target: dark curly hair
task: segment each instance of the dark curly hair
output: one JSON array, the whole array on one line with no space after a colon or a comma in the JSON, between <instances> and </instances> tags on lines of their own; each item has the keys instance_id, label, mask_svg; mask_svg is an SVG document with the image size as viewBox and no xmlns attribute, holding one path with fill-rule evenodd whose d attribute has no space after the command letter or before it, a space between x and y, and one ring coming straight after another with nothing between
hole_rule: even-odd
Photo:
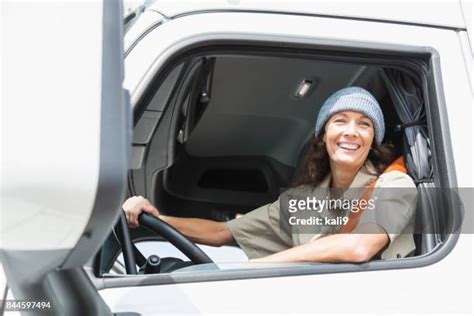
<instances>
[{"instance_id":1,"label":"dark curly hair","mask_svg":"<svg viewBox=\"0 0 474 316\"><path fill-rule=\"evenodd\" d=\"M317 136L313 136L310 142L310 147L305 157L303 167L300 175L295 182L293 186L308 185L316 188L330 172L330 167L329 156L326 149L326 145L323 139L324 131ZM394 152L393 145L387 144L383 144L379 145L374 142L368 154L368 158L373 164L378 174L381 174L389 164L393 162L396 158Z\"/></svg>"}]
</instances>

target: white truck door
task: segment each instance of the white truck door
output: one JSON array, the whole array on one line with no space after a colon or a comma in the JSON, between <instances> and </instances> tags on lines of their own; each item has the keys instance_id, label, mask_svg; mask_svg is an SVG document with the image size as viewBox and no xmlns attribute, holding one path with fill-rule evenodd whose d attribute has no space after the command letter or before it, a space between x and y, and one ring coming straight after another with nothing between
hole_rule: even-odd
<instances>
[{"instance_id":1,"label":"white truck door","mask_svg":"<svg viewBox=\"0 0 474 316\"><path fill-rule=\"evenodd\" d=\"M131 128L128 94L122 87L124 75L123 56L122 6L120 1L108 0L82 2L2 2L3 49L2 66L3 89L1 218L1 259L9 287L16 299L41 298L51 300L57 314L68 314L69 308L80 307L85 314L95 313L82 299L67 299L58 297L73 283L83 286L79 292L95 291L79 267L97 252L118 216L125 187ZM61 292L55 289L55 280L62 284ZM78 279L74 282L69 282L72 275ZM50 271L57 271L54 277Z\"/></svg>"},{"instance_id":2,"label":"white truck door","mask_svg":"<svg viewBox=\"0 0 474 316\"><path fill-rule=\"evenodd\" d=\"M113 286L106 284L100 292L103 298L115 312L139 312L143 314L168 313L221 313L226 312L249 313L269 312L276 313L334 313L378 313L385 310L394 313L411 312L469 312L472 287L466 275L471 271L472 237L466 234L460 237L455 247L446 258L434 264L420 266L416 269L397 269L370 271L355 273L334 273L297 276L281 276L277 278L244 278L240 280L226 279L215 283L209 278L204 282L189 281L180 283L178 273L167 276L166 282L158 278L154 284L151 280L145 285L131 278ZM437 75L443 78L446 103L450 105L449 120L453 139L459 139L453 146L456 166L469 166L470 156L467 152L464 134L470 118L459 104L466 104L470 97L468 80L458 36L454 30L441 28L336 18L237 12L201 12L175 17L149 33L133 50L127 57L125 86L132 92L132 104L139 99L154 77L171 57L176 57L177 52L201 42L208 43L214 41L235 39L267 42L302 43L316 45L339 45L343 47L371 49L382 48L400 53L414 51L435 53ZM472 186L472 177L467 173L457 173L459 186ZM458 291L445 292L450 284L456 284ZM196 273L193 277L204 279L208 275ZM385 286L381 290L380 279ZM341 296L345 303L341 304Z\"/></svg>"}]
</instances>

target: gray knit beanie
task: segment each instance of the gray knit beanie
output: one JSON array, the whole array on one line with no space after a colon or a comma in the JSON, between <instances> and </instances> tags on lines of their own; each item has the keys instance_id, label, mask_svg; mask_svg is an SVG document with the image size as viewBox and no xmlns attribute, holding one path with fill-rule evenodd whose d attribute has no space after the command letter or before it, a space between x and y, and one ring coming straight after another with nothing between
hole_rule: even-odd
<instances>
[{"instance_id":1,"label":"gray knit beanie","mask_svg":"<svg viewBox=\"0 0 474 316\"><path fill-rule=\"evenodd\" d=\"M320 110L316 122L315 133L316 137L324 127L328 119L333 115L339 112L346 111L353 111L361 113L370 118L374 126L375 134L375 139L378 144L381 144L384 137L385 130L384 117L381 109L377 101L372 94L363 88L362 87L352 87L344 88L335 92L325 101Z\"/></svg>"}]
</instances>

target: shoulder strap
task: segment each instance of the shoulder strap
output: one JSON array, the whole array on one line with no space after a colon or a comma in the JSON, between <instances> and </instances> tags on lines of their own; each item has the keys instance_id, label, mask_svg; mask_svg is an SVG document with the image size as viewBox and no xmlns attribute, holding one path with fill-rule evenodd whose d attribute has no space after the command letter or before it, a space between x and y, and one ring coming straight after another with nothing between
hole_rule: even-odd
<instances>
[{"instance_id":1,"label":"shoulder strap","mask_svg":"<svg viewBox=\"0 0 474 316\"><path fill-rule=\"evenodd\" d=\"M401 156L398 158L385 169L383 173L387 173L393 171L399 171L406 174L408 173L407 169L405 165L403 156Z\"/></svg>"},{"instance_id":2,"label":"shoulder strap","mask_svg":"<svg viewBox=\"0 0 474 316\"><path fill-rule=\"evenodd\" d=\"M350 212L348 218L348 222L341 228L340 233L349 233L353 231L358 224L362 215L365 210L365 207L360 207L360 203L355 212ZM383 174L393 171L398 171L402 172L406 174L407 170L405 165L403 156L400 156L384 170ZM365 191L361 196L359 202L362 200L368 201L370 198L377 182L378 178L376 178L370 183Z\"/></svg>"}]
</instances>

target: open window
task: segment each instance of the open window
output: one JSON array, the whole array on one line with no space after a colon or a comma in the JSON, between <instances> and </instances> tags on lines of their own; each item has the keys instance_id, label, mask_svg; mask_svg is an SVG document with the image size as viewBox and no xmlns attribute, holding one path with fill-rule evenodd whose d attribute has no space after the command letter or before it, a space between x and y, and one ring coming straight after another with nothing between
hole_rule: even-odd
<instances>
[{"instance_id":1,"label":"open window","mask_svg":"<svg viewBox=\"0 0 474 316\"><path fill-rule=\"evenodd\" d=\"M314 122L322 102L333 92L346 86L361 86L370 91L378 100L385 116L386 132L384 142L392 144L396 154L404 156L411 176L422 192L434 188L450 187L448 174L453 173L443 157L447 149L432 145L438 135L443 109L433 90L432 63L430 54L395 54L390 52L344 51L275 45L244 44L228 42L195 48L184 52L172 59L150 85L135 108L134 154L129 175L129 194L147 196L163 214L226 221L277 199L282 188L291 187L300 170L309 140L314 131ZM435 194L426 193L419 200L416 220L419 228L415 235L416 250L412 257L389 261L378 260L367 263L365 269L385 269L416 266L436 252L447 238L445 217L447 208L453 217L458 216L447 200L439 201ZM356 271L363 268L356 265L311 265L299 270L294 266L252 270L244 273L233 265L226 268L224 263L220 269L183 268L173 271L174 279L206 279L198 272L215 273L217 279L256 277L291 274L316 273L320 271ZM148 244L140 249L165 248L163 239L142 228L130 231L132 240ZM109 242L114 245L100 265L98 276L111 270L120 248L112 234ZM239 250L236 244L232 250L227 249L230 260L219 256L223 262L233 262ZM162 276L155 275L157 284ZM206 249L211 252L220 249Z\"/></svg>"}]
</instances>

